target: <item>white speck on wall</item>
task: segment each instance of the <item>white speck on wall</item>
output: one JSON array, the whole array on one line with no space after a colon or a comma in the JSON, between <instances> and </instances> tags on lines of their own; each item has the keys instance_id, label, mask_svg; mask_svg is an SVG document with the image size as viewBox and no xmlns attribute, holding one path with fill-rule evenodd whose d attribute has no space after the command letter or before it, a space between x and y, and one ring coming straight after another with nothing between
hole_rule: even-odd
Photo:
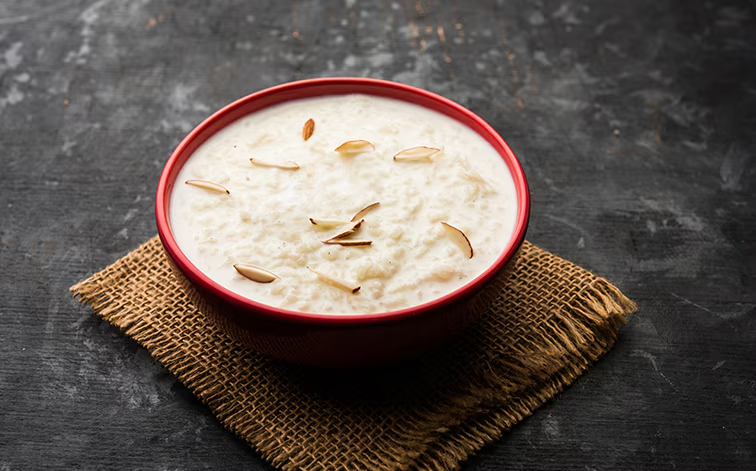
<instances>
[{"instance_id":1,"label":"white speck on wall","mask_svg":"<svg viewBox=\"0 0 756 471\"><path fill-rule=\"evenodd\" d=\"M639 350L635 350L631 355L631 356L638 357L642 357L648 359L651 364L654 370L657 372L660 370L656 361L656 357L652 354L648 352Z\"/></svg>"},{"instance_id":2,"label":"white speck on wall","mask_svg":"<svg viewBox=\"0 0 756 471\"><path fill-rule=\"evenodd\" d=\"M730 305L729 312L714 311L704 306L672 292L670 292L671 295L684 303L695 307L703 311L716 316L722 319L728 320L731 319L736 319L749 312L752 310L753 305L749 303L743 303Z\"/></svg>"},{"instance_id":3,"label":"white speck on wall","mask_svg":"<svg viewBox=\"0 0 756 471\"><path fill-rule=\"evenodd\" d=\"M560 6L560 8L552 14L552 17L562 19L565 23L570 24L576 25L582 23L577 18L574 12L572 11L570 3L565 3Z\"/></svg>"},{"instance_id":4,"label":"white speck on wall","mask_svg":"<svg viewBox=\"0 0 756 471\"><path fill-rule=\"evenodd\" d=\"M78 143L73 140L68 137L69 136L64 136L64 141L60 151L62 151L64 155L71 155L71 151L75 146Z\"/></svg>"},{"instance_id":5,"label":"white speck on wall","mask_svg":"<svg viewBox=\"0 0 756 471\"><path fill-rule=\"evenodd\" d=\"M15 86L12 86L7 97L7 102L12 105L19 103L23 100L25 95Z\"/></svg>"},{"instance_id":6,"label":"white speck on wall","mask_svg":"<svg viewBox=\"0 0 756 471\"><path fill-rule=\"evenodd\" d=\"M647 220L646 222L646 226L648 230L651 234L655 234L657 230L657 225L654 221L650 220Z\"/></svg>"},{"instance_id":7,"label":"white speck on wall","mask_svg":"<svg viewBox=\"0 0 756 471\"><path fill-rule=\"evenodd\" d=\"M165 119L161 120L160 125L161 129L165 132L171 133L177 130L183 133L187 133L194 127L190 121L183 119L178 118L170 120Z\"/></svg>"},{"instance_id":8,"label":"white speck on wall","mask_svg":"<svg viewBox=\"0 0 756 471\"><path fill-rule=\"evenodd\" d=\"M550 66L552 65L550 61L548 59L544 51L535 51L533 55L534 60L539 63L546 66Z\"/></svg>"},{"instance_id":9,"label":"white speck on wall","mask_svg":"<svg viewBox=\"0 0 756 471\"><path fill-rule=\"evenodd\" d=\"M308 56L307 54L303 53L298 54L286 51L280 54L279 58L284 60L287 63L294 66L299 66L305 61Z\"/></svg>"},{"instance_id":10,"label":"white speck on wall","mask_svg":"<svg viewBox=\"0 0 756 471\"><path fill-rule=\"evenodd\" d=\"M367 60L371 67L382 67L390 65L394 62L394 57L392 53L388 52L378 52L371 55L367 56Z\"/></svg>"},{"instance_id":11,"label":"white speck on wall","mask_svg":"<svg viewBox=\"0 0 756 471\"><path fill-rule=\"evenodd\" d=\"M557 419L553 417L551 413L549 413L543 424L543 431L547 438L552 441L560 437L559 423Z\"/></svg>"},{"instance_id":12,"label":"white speck on wall","mask_svg":"<svg viewBox=\"0 0 756 471\"><path fill-rule=\"evenodd\" d=\"M139 211L138 209L134 208L131 209L130 208L124 217L123 220L124 223L127 222L133 218Z\"/></svg>"},{"instance_id":13,"label":"white speck on wall","mask_svg":"<svg viewBox=\"0 0 756 471\"><path fill-rule=\"evenodd\" d=\"M99 10L111 0L101 0L96 2L83 11L79 18L84 25L80 33L82 41L78 51L70 51L63 60L66 63L74 62L78 64L85 64L88 56L91 52L91 42L94 35L94 26L99 18Z\"/></svg>"},{"instance_id":14,"label":"white speck on wall","mask_svg":"<svg viewBox=\"0 0 756 471\"><path fill-rule=\"evenodd\" d=\"M577 247L578 249L582 249L585 248L585 241L584 237L580 237L577 243Z\"/></svg>"},{"instance_id":15,"label":"white speck on wall","mask_svg":"<svg viewBox=\"0 0 756 471\"><path fill-rule=\"evenodd\" d=\"M124 239L128 239L129 238L128 233L128 228L123 228L116 234L119 238L120 237Z\"/></svg>"},{"instance_id":16,"label":"white speck on wall","mask_svg":"<svg viewBox=\"0 0 756 471\"><path fill-rule=\"evenodd\" d=\"M169 97L169 102L172 107L179 111L183 111L187 110L191 108L191 107L189 98L190 94L197 88L178 83L174 88L171 93Z\"/></svg>"},{"instance_id":17,"label":"white speck on wall","mask_svg":"<svg viewBox=\"0 0 756 471\"><path fill-rule=\"evenodd\" d=\"M699 232L705 229L705 225L699 216L692 212L686 213L678 206L673 201L665 202L642 197L640 200L644 205L653 211L662 213L666 212L670 213L674 216L674 220L681 226L692 231Z\"/></svg>"},{"instance_id":18,"label":"white speck on wall","mask_svg":"<svg viewBox=\"0 0 756 471\"><path fill-rule=\"evenodd\" d=\"M5 97L0 98L0 109L4 108L8 105L14 105L21 102L25 97L24 93L19 90L17 84L13 83L9 88L8 93Z\"/></svg>"},{"instance_id":19,"label":"white speck on wall","mask_svg":"<svg viewBox=\"0 0 756 471\"><path fill-rule=\"evenodd\" d=\"M19 15L21 16L12 17L0 18L0 25L15 24L22 23L27 21L31 18L30 15ZM0 468L1 471L3 469L1 468Z\"/></svg>"},{"instance_id":20,"label":"white speck on wall","mask_svg":"<svg viewBox=\"0 0 756 471\"><path fill-rule=\"evenodd\" d=\"M206 112L211 111L209 107L193 98L190 96L197 90L198 86L191 86L179 83L173 89L169 97L169 105L177 111L195 111Z\"/></svg>"},{"instance_id":21,"label":"white speck on wall","mask_svg":"<svg viewBox=\"0 0 756 471\"><path fill-rule=\"evenodd\" d=\"M18 82L23 83L28 83L30 79L30 75L27 73L22 73L17 75L13 78Z\"/></svg>"},{"instance_id":22,"label":"white speck on wall","mask_svg":"<svg viewBox=\"0 0 756 471\"><path fill-rule=\"evenodd\" d=\"M559 223L564 225L580 233L584 237L586 231L582 227L575 223L565 218L557 217L546 213L545 217Z\"/></svg>"},{"instance_id":23,"label":"white speck on wall","mask_svg":"<svg viewBox=\"0 0 756 471\"><path fill-rule=\"evenodd\" d=\"M22 62L23 56L19 53L24 43L20 42L15 42L4 54L4 58L6 63L10 69L15 69Z\"/></svg>"},{"instance_id":24,"label":"white speck on wall","mask_svg":"<svg viewBox=\"0 0 756 471\"><path fill-rule=\"evenodd\" d=\"M728 191L733 191L741 188L741 180L743 175L746 171L752 155L745 151L734 146L730 146L721 164L720 169L721 189Z\"/></svg>"},{"instance_id":25,"label":"white speck on wall","mask_svg":"<svg viewBox=\"0 0 756 471\"><path fill-rule=\"evenodd\" d=\"M540 11L535 11L529 16L528 20L530 24L534 26L538 26L543 24L545 23L545 19L543 15Z\"/></svg>"},{"instance_id":26,"label":"white speck on wall","mask_svg":"<svg viewBox=\"0 0 756 471\"><path fill-rule=\"evenodd\" d=\"M692 231L699 232L703 230L705 226L700 218L696 214L691 213L690 215L686 215L677 217L676 220L680 225Z\"/></svg>"},{"instance_id":27,"label":"white speck on wall","mask_svg":"<svg viewBox=\"0 0 756 471\"><path fill-rule=\"evenodd\" d=\"M414 53L415 62L414 63L414 67L410 70L406 70L393 76L392 80L421 88L429 88L434 64L434 59L428 54L422 54Z\"/></svg>"},{"instance_id":28,"label":"white speck on wall","mask_svg":"<svg viewBox=\"0 0 756 471\"><path fill-rule=\"evenodd\" d=\"M356 0L345 0L345 7L348 9L350 9L354 7L356 3Z\"/></svg>"},{"instance_id":29,"label":"white speck on wall","mask_svg":"<svg viewBox=\"0 0 756 471\"><path fill-rule=\"evenodd\" d=\"M631 356L636 357L642 357L648 360L651 364L655 372L659 374L673 389L676 389L674 385L663 373L660 369L657 363L656 357L652 354L648 352L640 350L634 350L631 354Z\"/></svg>"},{"instance_id":30,"label":"white speck on wall","mask_svg":"<svg viewBox=\"0 0 756 471\"><path fill-rule=\"evenodd\" d=\"M737 395L727 395L727 397L733 404L738 405L742 403L744 399L741 397Z\"/></svg>"}]
</instances>

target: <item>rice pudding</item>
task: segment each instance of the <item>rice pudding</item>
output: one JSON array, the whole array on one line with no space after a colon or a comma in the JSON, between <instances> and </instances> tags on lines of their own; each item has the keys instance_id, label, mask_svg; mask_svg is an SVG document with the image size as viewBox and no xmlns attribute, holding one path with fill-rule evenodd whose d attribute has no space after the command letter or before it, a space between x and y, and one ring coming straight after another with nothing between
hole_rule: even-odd
<instances>
[{"instance_id":1,"label":"rice pudding","mask_svg":"<svg viewBox=\"0 0 756 471\"><path fill-rule=\"evenodd\" d=\"M301 312L344 314L385 312L418 305L448 294L473 280L494 263L512 238L517 212L515 184L503 159L481 136L454 119L420 106L397 100L366 95L336 95L285 102L243 117L213 135L194 152L179 173L170 200L170 226L179 247L198 269L227 289L264 304Z\"/></svg>"}]
</instances>

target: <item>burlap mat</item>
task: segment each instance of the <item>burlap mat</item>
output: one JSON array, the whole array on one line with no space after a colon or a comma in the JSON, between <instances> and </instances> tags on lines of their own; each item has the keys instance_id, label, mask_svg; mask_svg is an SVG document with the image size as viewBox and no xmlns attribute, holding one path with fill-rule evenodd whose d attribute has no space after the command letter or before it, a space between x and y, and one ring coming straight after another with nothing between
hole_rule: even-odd
<instances>
[{"instance_id":1,"label":"burlap mat","mask_svg":"<svg viewBox=\"0 0 756 471\"><path fill-rule=\"evenodd\" d=\"M472 453L491 442L569 384L611 347L626 316L635 310L635 305L606 280L526 242L509 284L481 320L450 345L400 366L357 373L334 373L293 366L265 358L232 341L207 322L179 290L157 236L107 268L71 288L77 298L142 345L196 395L226 427L253 446L266 460L283 469L336 470L453 469Z\"/></svg>"}]
</instances>

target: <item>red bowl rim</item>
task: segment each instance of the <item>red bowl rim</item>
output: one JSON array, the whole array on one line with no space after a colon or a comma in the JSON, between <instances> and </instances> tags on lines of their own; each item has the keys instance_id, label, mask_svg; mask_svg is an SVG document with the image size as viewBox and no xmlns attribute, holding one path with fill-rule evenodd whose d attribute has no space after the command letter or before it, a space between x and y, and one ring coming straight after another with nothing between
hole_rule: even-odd
<instances>
[{"instance_id":1,"label":"red bowl rim","mask_svg":"<svg viewBox=\"0 0 756 471\"><path fill-rule=\"evenodd\" d=\"M523 242L529 220L530 198L527 181L520 162L502 137L484 120L462 106L448 99L428 91L400 83L368 78L336 77L296 81L268 88L239 99L222 108L203 121L188 134L173 151L163 170L158 184L155 207L158 232L165 250L189 281L206 293L211 293L217 298L243 310L250 310L274 319L298 323L322 324L331 326L386 322L424 314L455 302L475 292L498 273L514 255ZM456 120L465 119L468 123L463 123L485 138L492 145L501 149L500 153L506 162L514 180L518 201L517 216L514 232L508 244L493 264L477 277L451 293L423 304L399 310L366 314L342 314L308 313L283 309L254 301L235 293L215 282L193 265L179 247L172 233L168 214L171 190L179 169L174 170L189 146L215 123L252 101L259 100L274 100L269 106L287 101L289 96L301 94L302 90L331 87L351 91L324 93L332 95L359 93L396 98L397 93L402 95L404 101L420 104L406 98L412 96L437 106L436 110ZM284 97L275 102L275 96Z\"/></svg>"}]
</instances>

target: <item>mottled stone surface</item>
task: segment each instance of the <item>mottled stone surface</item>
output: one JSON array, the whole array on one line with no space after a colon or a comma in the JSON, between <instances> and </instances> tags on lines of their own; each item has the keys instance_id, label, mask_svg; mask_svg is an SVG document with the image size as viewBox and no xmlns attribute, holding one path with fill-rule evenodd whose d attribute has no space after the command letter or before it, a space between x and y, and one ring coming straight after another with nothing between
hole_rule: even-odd
<instances>
[{"instance_id":1,"label":"mottled stone surface","mask_svg":"<svg viewBox=\"0 0 756 471\"><path fill-rule=\"evenodd\" d=\"M608 277L639 304L640 311L624 330L614 350L566 391L464 465L464 469L753 469L756 465L756 348L756 5L746 1L416 1L213 1L3 0L0 9L0 470L43 469L269 469L254 451L221 427L197 400L141 348L69 298L67 287L115 260L155 233L153 202L159 171L181 137L211 112L237 98L272 85L301 78L348 75L390 79L422 87L462 103L492 123L520 156L534 192L530 241Z\"/></svg>"}]
</instances>

